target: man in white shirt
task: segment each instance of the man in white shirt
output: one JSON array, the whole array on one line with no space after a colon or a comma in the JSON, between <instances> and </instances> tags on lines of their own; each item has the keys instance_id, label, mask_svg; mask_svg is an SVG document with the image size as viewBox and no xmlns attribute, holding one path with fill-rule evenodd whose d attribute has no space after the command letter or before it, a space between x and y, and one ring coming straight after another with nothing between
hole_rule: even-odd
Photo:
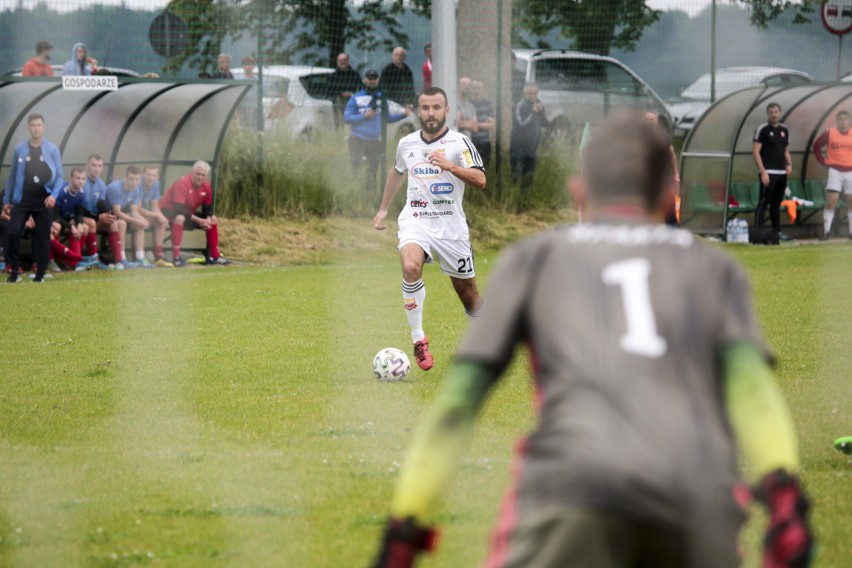
<instances>
[{"instance_id":1,"label":"man in white shirt","mask_svg":"<svg viewBox=\"0 0 852 568\"><path fill-rule=\"evenodd\" d=\"M408 174L407 201L399 216L398 247L403 269L403 301L411 331L416 362L422 370L429 370L434 362L422 324L426 292L422 277L423 264L433 262L433 255L438 258L443 272L449 276L468 316L476 317L482 304L476 285L473 253L469 239L469 232L462 204L465 184L485 189L486 177L480 156L468 137L448 128L445 124L449 109L445 92L435 86L423 91L418 98L418 112L423 128L399 140L394 164L388 173L381 205L374 219L374 227L378 230L386 229L384 222L390 205Z\"/></svg>"}]
</instances>

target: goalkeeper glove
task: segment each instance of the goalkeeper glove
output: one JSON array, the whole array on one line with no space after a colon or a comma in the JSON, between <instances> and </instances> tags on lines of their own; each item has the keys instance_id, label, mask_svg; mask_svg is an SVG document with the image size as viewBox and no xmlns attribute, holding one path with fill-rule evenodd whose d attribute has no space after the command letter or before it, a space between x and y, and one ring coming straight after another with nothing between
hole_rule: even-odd
<instances>
[{"instance_id":1,"label":"goalkeeper glove","mask_svg":"<svg viewBox=\"0 0 852 568\"><path fill-rule=\"evenodd\" d=\"M812 560L813 539L807 519L807 514L810 504L801 489L797 478L780 469L767 474L754 490L755 497L769 509L769 524L764 542L763 568L806 568Z\"/></svg>"},{"instance_id":2,"label":"goalkeeper glove","mask_svg":"<svg viewBox=\"0 0 852 568\"><path fill-rule=\"evenodd\" d=\"M422 551L432 552L436 547L438 534L434 529L425 529L416 525L413 518L409 517L405 521L390 518L383 536L382 546L377 559L374 564L374 568L411 568L414 564L417 554Z\"/></svg>"}]
</instances>

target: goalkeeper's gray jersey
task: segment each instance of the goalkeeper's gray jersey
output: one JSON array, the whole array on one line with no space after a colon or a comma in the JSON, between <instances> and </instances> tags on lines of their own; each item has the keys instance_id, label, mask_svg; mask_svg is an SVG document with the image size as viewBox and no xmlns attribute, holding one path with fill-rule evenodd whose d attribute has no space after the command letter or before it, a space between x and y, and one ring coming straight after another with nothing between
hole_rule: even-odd
<instances>
[{"instance_id":1,"label":"goalkeeper's gray jersey","mask_svg":"<svg viewBox=\"0 0 852 568\"><path fill-rule=\"evenodd\" d=\"M483 309L460 348L458 358L506 368L516 344L527 343L534 372L539 418L535 431L520 445L519 509L561 504L596 507L629 516L679 525L724 522L737 514L730 491L736 480L736 457L722 402L720 348L734 341L745 340L766 350L755 320L745 273L722 252L697 242L688 232L663 226L584 224L555 230L509 249L493 272Z\"/></svg>"}]
</instances>

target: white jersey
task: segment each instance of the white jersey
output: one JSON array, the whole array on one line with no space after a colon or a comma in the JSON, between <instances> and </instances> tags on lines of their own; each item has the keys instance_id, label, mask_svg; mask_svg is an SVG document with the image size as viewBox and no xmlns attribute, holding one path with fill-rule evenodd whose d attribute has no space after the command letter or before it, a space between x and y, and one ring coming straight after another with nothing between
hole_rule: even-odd
<instances>
[{"instance_id":1,"label":"white jersey","mask_svg":"<svg viewBox=\"0 0 852 568\"><path fill-rule=\"evenodd\" d=\"M406 225L415 224L433 237L442 239L469 240L469 231L462 205L465 184L460 178L431 164L427 157L432 153L443 153L449 161L464 168L483 168L481 158L469 138L449 128L442 136L430 142L424 141L419 130L402 138L398 144L394 167L400 174L408 173L407 201L398 218L401 232Z\"/></svg>"}]
</instances>

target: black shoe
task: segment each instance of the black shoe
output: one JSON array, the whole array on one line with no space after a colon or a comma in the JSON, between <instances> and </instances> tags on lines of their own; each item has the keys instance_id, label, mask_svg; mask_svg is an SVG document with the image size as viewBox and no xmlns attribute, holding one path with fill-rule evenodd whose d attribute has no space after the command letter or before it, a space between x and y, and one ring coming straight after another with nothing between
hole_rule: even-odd
<instances>
[{"instance_id":1,"label":"black shoe","mask_svg":"<svg viewBox=\"0 0 852 568\"><path fill-rule=\"evenodd\" d=\"M185 260L180 257L175 257L172 262L175 268L176 267L185 267L187 264L186 260Z\"/></svg>"},{"instance_id":2,"label":"black shoe","mask_svg":"<svg viewBox=\"0 0 852 568\"><path fill-rule=\"evenodd\" d=\"M779 231L777 234L779 241L790 241L795 240L791 237L790 237L784 233Z\"/></svg>"},{"instance_id":3,"label":"black shoe","mask_svg":"<svg viewBox=\"0 0 852 568\"><path fill-rule=\"evenodd\" d=\"M213 259L209 260L207 264L212 265L226 266L231 264L231 261L228 260L221 256L220 256Z\"/></svg>"},{"instance_id":4,"label":"black shoe","mask_svg":"<svg viewBox=\"0 0 852 568\"><path fill-rule=\"evenodd\" d=\"M6 281L8 283L12 284L21 282L20 273L21 272L17 272L13 271L9 275Z\"/></svg>"},{"instance_id":5,"label":"black shoe","mask_svg":"<svg viewBox=\"0 0 852 568\"><path fill-rule=\"evenodd\" d=\"M33 283L40 283L38 284L44 283L45 275L42 273L36 273L33 279Z\"/></svg>"},{"instance_id":6,"label":"black shoe","mask_svg":"<svg viewBox=\"0 0 852 568\"><path fill-rule=\"evenodd\" d=\"M819 240L821 241L825 241L829 240L830 234L829 232L825 231L824 231L820 233ZM852 236L849 237L852 238Z\"/></svg>"}]
</instances>

